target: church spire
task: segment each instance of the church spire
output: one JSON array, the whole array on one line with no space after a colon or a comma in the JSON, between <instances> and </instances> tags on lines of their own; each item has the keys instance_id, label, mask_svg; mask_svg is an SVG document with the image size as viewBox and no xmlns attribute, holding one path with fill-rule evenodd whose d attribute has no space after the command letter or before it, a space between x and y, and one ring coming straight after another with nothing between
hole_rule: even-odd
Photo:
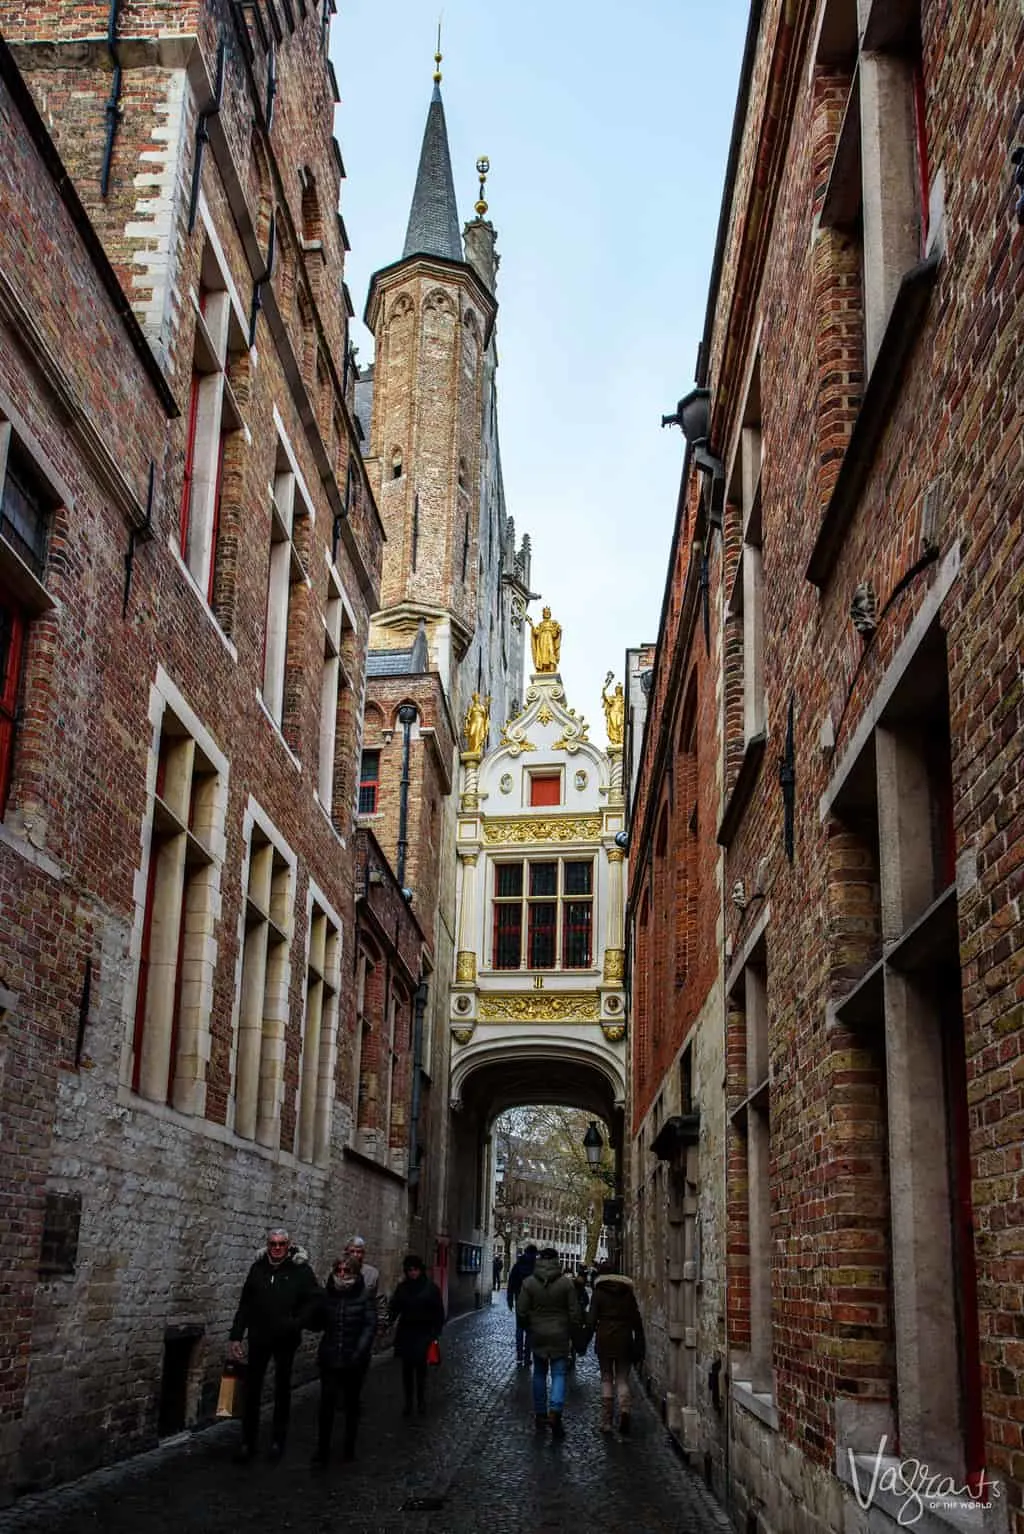
<instances>
[{"instance_id":1,"label":"church spire","mask_svg":"<svg viewBox=\"0 0 1024 1534\"><path fill-rule=\"evenodd\" d=\"M440 88L441 70L440 36L435 57L434 85L421 150L416 182L402 259L407 259L418 254L439 256L458 261L464 260L445 118Z\"/></svg>"}]
</instances>

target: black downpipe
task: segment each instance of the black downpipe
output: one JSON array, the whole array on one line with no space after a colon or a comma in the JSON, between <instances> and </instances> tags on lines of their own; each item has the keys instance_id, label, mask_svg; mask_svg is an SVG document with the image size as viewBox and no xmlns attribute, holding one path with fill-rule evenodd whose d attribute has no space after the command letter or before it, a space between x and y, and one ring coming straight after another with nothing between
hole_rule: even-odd
<instances>
[{"instance_id":1,"label":"black downpipe","mask_svg":"<svg viewBox=\"0 0 1024 1534\"><path fill-rule=\"evenodd\" d=\"M408 1182L411 1186L417 1184L420 1178L419 1123L421 1107L423 1056L424 1016L430 989L425 980L421 980L414 995L413 1066L410 1119Z\"/></svg>"},{"instance_id":2,"label":"black downpipe","mask_svg":"<svg viewBox=\"0 0 1024 1534\"><path fill-rule=\"evenodd\" d=\"M403 727L402 773L400 783L399 826L398 834L396 875L399 886L405 891L405 873L408 844L408 801L410 782L410 748L411 728L417 717L417 711L414 705L404 704L398 709L398 718Z\"/></svg>"},{"instance_id":3,"label":"black downpipe","mask_svg":"<svg viewBox=\"0 0 1024 1534\"><path fill-rule=\"evenodd\" d=\"M105 198L108 193L114 143L120 111L120 100L122 84L122 68L117 52L118 12L119 0L110 0L108 19L107 48L113 67L111 91L105 107L106 134L100 184L101 196Z\"/></svg>"}]
</instances>

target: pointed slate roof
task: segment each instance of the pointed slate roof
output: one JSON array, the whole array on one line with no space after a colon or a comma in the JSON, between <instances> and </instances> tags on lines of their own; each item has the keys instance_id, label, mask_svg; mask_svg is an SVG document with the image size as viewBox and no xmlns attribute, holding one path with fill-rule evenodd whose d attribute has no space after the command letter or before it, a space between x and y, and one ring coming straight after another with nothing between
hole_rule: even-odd
<instances>
[{"instance_id":1,"label":"pointed slate roof","mask_svg":"<svg viewBox=\"0 0 1024 1534\"><path fill-rule=\"evenodd\" d=\"M435 83L423 139L416 182L402 259L419 254L439 256L460 262L464 259L443 104L439 85Z\"/></svg>"}]
</instances>

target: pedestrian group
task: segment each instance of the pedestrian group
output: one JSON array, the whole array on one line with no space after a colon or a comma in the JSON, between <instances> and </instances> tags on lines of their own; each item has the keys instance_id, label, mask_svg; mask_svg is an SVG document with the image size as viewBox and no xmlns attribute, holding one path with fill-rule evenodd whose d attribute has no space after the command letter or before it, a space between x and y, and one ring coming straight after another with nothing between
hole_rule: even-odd
<instances>
[{"instance_id":1,"label":"pedestrian group","mask_svg":"<svg viewBox=\"0 0 1024 1534\"><path fill-rule=\"evenodd\" d=\"M246 1363L241 1442L236 1458L246 1464L257 1452L262 1387L270 1364L274 1367L274 1391L270 1459L282 1457L288 1436L293 1363L304 1330L321 1333L317 1359L321 1386L313 1467L329 1465L334 1420L340 1408L344 1423L341 1459L354 1458L363 1390L377 1336L384 1327L395 1326L394 1351L402 1366L403 1416L426 1413L428 1366L440 1362L439 1336L446 1320L443 1299L420 1257L410 1254L403 1261L403 1277L388 1301L379 1292L380 1271L367 1261L364 1238L353 1235L321 1286L304 1251L283 1228L272 1229L245 1280L229 1338L229 1370ZM536 1435L562 1440L567 1373L594 1339L601 1377L601 1431L613 1432L617 1404L619 1433L628 1438L631 1420L630 1368L644 1362L644 1331L632 1281L607 1260L598 1265L588 1306L586 1274L566 1272L555 1249L528 1245L509 1271L506 1299L515 1316L516 1363L533 1368L532 1391ZM496 1288L501 1280L497 1261L492 1275Z\"/></svg>"}]
</instances>

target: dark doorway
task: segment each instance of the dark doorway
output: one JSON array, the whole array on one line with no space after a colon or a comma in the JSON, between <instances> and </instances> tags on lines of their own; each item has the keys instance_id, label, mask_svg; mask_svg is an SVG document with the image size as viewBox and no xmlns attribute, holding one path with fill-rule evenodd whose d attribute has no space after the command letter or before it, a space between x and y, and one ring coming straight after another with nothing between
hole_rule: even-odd
<instances>
[{"instance_id":1,"label":"dark doorway","mask_svg":"<svg viewBox=\"0 0 1024 1534\"><path fill-rule=\"evenodd\" d=\"M197 1347L203 1332L201 1326L169 1330L165 1337L157 1435L162 1438L170 1437L183 1431L188 1421L193 1368Z\"/></svg>"}]
</instances>

